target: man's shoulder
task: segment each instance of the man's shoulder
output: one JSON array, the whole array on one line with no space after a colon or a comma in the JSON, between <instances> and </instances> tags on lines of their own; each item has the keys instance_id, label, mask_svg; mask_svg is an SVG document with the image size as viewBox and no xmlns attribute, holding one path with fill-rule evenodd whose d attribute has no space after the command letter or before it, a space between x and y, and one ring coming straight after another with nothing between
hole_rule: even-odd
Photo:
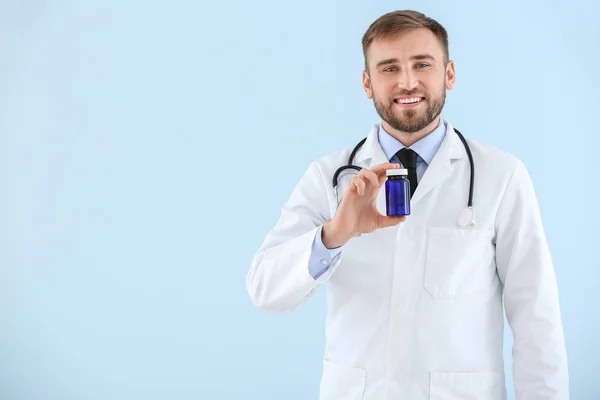
<instances>
[{"instance_id":1,"label":"man's shoulder","mask_svg":"<svg viewBox=\"0 0 600 400\"><path fill-rule=\"evenodd\" d=\"M504 149L490 143L477 139L466 137L467 141L472 152L475 164L478 164L482 166L488 166L496 170L504 169L508 171L513 171L522 161L514 154Z\"/></svg>"},{"instance_id":2,"label":"man's shoulder","mask_svg":"<svg viewBox=\"0 0 600 400\"><path fill-rule=\"evenodd\" d=\"M323 169L330 170L335 167L335 168L347 165L354 146L349 146L325 154L321 156L316 158L313 163Z\"/></svg>"}]
</instances>

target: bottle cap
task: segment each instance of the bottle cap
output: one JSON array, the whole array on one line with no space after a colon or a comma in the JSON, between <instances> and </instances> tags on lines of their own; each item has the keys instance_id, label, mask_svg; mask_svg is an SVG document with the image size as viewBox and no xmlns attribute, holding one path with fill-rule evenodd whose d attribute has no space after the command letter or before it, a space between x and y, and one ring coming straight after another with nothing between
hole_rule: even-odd
<instances>
[{"instance_id":1,"label":"bottle cap","mask_svg":"<svg viewBox=\"0 0 600 400\"><path fill-rule=\"evenodd\" d=\"M386 176L395 176L408 175L408 173L407 169L390 169L386 171Z\"/></svg>"}]
</instances>

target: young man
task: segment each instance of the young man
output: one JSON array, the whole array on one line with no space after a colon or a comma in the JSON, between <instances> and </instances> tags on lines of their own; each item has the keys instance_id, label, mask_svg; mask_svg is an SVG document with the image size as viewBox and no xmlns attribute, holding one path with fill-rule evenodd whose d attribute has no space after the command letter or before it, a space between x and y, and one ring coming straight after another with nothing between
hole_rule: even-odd
<instances>
[{"instance_id":1,"label":"young man","mask_svg":"<svg viewBox=\"0 0 600 400\"><path fill-rule=\"evenodd\" d=\"M515 157L474 139L463 142L450 123L441 118L446 91L454 88L456 66L449 60L447 31L436 21L414 11L397 11L382 16L371 25L362 39L365 62L363 85L367 96L373 100L382 123L374 126L353 161L362 168L358 174L340 173L338 189L343 196L339 204L331 183L336 170L347 163L352 147L313 161L284 206L281 217L256 254L246 279L249 293L256 306L267 311L282 312L291 310L307 300L318 286L326 283L328 302L326 346L320 400L441 399L475 399L498 400L506 398L503 356L503 305L514 335L513 370L517 399L568 399L567 362L555 275L533 187L525 165ZM388 168L406 167L413 190L410 217L386 217L384 184ZM466 205L471 191L476 220L474 225Z\"/></svg>"}]
</instances>

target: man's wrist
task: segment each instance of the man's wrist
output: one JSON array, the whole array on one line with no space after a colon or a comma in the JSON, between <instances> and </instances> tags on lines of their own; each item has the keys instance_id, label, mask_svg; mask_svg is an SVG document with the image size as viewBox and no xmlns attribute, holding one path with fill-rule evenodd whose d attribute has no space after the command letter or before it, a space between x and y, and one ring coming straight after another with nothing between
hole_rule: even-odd
<instances>
[{"instance_id":1,"label":"man's wrist","mask_svg":"<svg viewBox=\"0 0 600 400\"><path fill-rule=\"evenodd\" d=\"M350 233L341 230L335 219L331 219L324 224L321 234L321 239L324 246L329 249L332 249L340 247L344 245L354 236Z\"/></svg>"}]
</instances>

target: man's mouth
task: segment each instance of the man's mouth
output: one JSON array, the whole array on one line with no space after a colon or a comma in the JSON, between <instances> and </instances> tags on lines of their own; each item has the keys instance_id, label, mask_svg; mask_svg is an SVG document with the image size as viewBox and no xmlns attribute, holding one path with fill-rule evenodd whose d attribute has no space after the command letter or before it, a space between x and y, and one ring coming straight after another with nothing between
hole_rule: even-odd
<instances>
[{"instance_id":1,"label":"man's mouth","mask_svg":"<svg viewBox=\"0 0 600 400\"><path fill-rule=\"evenodd\" d=\"M417 96L415 97L406 97L398 98L394 99L394 103L395 103L404 108L410 108L415 107L422 103L425 99L426 98Z\"/></svg>"}]
</instances>

